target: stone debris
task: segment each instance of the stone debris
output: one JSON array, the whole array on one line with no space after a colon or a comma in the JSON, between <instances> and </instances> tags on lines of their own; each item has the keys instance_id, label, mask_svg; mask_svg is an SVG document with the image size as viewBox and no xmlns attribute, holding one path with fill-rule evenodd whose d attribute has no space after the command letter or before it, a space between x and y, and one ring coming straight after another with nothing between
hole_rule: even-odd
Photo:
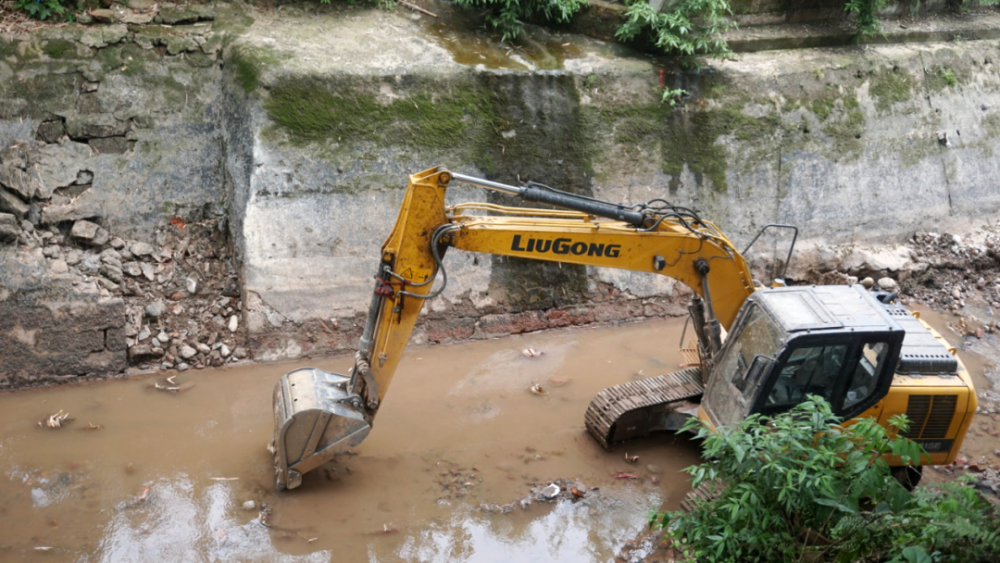
<instances>
[{"instance_id":1,"label":"stone debris","mask_svg":"<svg viewBox=\"0 0 1000 563\"><path fill-rule=\"evenodd\" d=\"M13 241L18 239L20 232L20 226L15 216L8 213L0 213L0 243Z\"/></svg>"},{"instance_id":2,"label":"stone debris","mask_svg":"<svg viewBox=\"0 0 1000 563\"><path fill-rule=\"evenodd\" d=\"M99 214L80 212L77 204L18 175L33 157L27 147L17 146L0 151L0 206L14 209L15 213L0 212L0 244L16 244L22 252L36 253L46 262L49 277L68 279L77 290L125 300L127 318L123 332L129 365L142 369L177 370L218 366L248 358L245 330L241 331L242 308L230 254L226 251L226 235L218 220L166 222L146 241L114 236L104 224ZM93 173L79 168L89 148L82 149L50 150L52 159L64 154L74 157L48 171L45 177L52 186L93 181ZM41 210L18 217L23 210L10 200Z\"/></svg>"},{"instance_id":3,"label":"stone debris","mask_svg":"<svg viewBox=\"0 0 1000 563\"><path fill-rule=\"evenodd\" d=\"M441 461L437 464L445 469L437 475L436 481L443 493L438 502L444 501L448 502L468 496L473 489L483 482L476 467L466 469L454 463L446 461Z\"/></svg>"},{"instance_id":4,"label":"stone debris","mask_svg":"<svg viewBox=\"0 0 1000 563\"><path fill-rule=\"evenodd\" d=\"M958 312L966 307L968 299L974 295L987 303L995 310L1000 309L1000 223L967 238L952 234L928 232L915 234L909 242L914 261L924 266L920 271L913 274L902 284L903 291L920 301L934 308ZM970 332L975 333L976 326ZM990 328L983 332L992 332Z\"/></svg>"},{"instance_id":5,"label":"stone debris","mask_svg":"<svg viewBox=\"0 0 1000 563\"><path fill-rule=\"evenodd\" d=\"M600 494L600 488L588 488L579 480L560 478L549 483L532 486L528 494L517 500L503 504L493 503L482 503L478 506L480 511L492 514L507 514L518 508L525 509L536 503L555 503L563 501L575 502L582 502L591 507L591 513L596 513L600 508L612 505L618 501Z\"/></svg>"}]
</instances>

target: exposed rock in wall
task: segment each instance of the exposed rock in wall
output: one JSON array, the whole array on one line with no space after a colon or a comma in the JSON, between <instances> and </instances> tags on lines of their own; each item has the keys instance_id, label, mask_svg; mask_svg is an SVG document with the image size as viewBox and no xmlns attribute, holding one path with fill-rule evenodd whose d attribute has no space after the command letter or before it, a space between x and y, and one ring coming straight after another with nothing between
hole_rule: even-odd
<instances>
[{"instance_id":1,"label":"exposed rock in wall","mask_svg":"<svg viewBox=\"0 0 1000 563\"><path fill-rule=\"evenodd\" d=\"M50 275L42 249L15 255L9 248L0 247L0 388L31 386L69 379L83 375L100 375L123 372L127 366L124 331L125 307L123 299L101 294L96 287L80 288L74 287L65 271L66 263L61 264L62 274Z\"/></svg>"},{"instance_id":2,"label":"exposed rock in wall","mask_svg":"<svg viewBox=\"0 0 1000 563\"><path fill-rule=\"evenodd\" d=\"M24 204L47 202L49 212L42 215L46 224L91 217L98 213L114 224L118 234L150 240L155 226L173 215L195 222L222 212L222 141L218 125L221 55L227 31L246 24L245 16L223 4L224 23L210 24L214 9L199 6L197 15L167 7L160 10L160 25L132 19L111 25L54 27L28 35L0 36L0 145L8 158L12 146L21 153L20 160L7 158L0 173L0 209L25 215ZM176 24L166 25L175 12L188 14ZM22 204L11 199L16 193Z\"/></svg>"}]
</instances>

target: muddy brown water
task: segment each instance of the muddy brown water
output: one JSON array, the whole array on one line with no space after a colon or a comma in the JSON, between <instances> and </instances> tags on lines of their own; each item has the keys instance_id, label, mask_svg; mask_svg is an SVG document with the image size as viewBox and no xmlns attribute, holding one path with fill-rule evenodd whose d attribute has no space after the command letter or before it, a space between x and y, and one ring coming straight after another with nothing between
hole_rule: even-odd
<instances>
[{"instance_id":1,"label":"muddy brown water","mask_svg":"<svg viewBox=\"0 0 1000 563\"><path fill-rule=\"evenodd\" d=\"M667 320L615 327L568 329L481 342L409 349L368 439L354 452L307 476L300 490L275 494L270 458L265 449L272 431L271 394L274 383L285 372L305 364L251 366L177 374L176 384L196 384L180 394L154 389L163 376L0 394L0 561L140 562L144 561L607 561L644 527L651 509L677 507L689 484L681 469L698 461L696 444L666 434L605 452L585 433L582 416L591 397L603 387L676 369L680 320ZM519 504L536 487L564 478L587 488L584 499ZM37 422L63 409L73 420L60 429L39 428ZM309 363L328 370L346 371L349 356ZM544 353L532 359L521 353L528 346ZM528 389L538 382L548 393L535 396ZM625 452L641 457L635 465L625 462ZM260 506L267 506L267 528L261 523ZM618 478L619 473L635 474L635 479Z\"/></svg>"}]
</instances>

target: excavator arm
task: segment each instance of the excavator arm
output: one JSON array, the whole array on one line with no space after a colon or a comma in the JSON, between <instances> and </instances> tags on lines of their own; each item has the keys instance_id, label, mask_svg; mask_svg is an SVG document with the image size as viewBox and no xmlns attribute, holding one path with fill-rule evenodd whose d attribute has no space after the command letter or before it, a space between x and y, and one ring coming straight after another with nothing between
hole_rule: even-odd
<instances>
[{"instance_id":1,"label":"excavator arm","mask_svg":"<svg viewBox=\"0 0 1000 563\"><path fill-rule=\"evenodd\" d=\"M719 350L719 326L729 328L754 287L747 263L732 243L713 225L688 210L671 206L661 201L629 207L532 184L516 187L451 173L441 166L411 176L395 226L383 246L367 321L351 375L343 376L308 368L286 374L275 389L275 460L278 489L297 487L302 475L364 439L386 393L425 301L441 293L447 284L447 273L441 258L449 247L474 252L653 273L668 276L690 287L699 297L699 314L692 315L705 362ZM469 203L446 207L444 194L452 181L462 181L564 209L508 207L482 203Z\"/></svg>"}]
</instances>

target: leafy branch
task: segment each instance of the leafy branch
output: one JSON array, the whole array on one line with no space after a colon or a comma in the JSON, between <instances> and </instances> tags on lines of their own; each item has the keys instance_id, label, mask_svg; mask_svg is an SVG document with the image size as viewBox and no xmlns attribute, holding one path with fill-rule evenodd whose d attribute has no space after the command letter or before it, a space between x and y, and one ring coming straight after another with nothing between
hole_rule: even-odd
<instances>
[{"instance_id":1,"label":"leafy branch","mask_svg":"<svg viewBox=\"0 0 1000 563\"><path fill-rule=\"evenodd\" d=\"M704 440L703 453L708 462L687 469L694 487L704 486L718 495L712 501L699 501L689 513L671 512L655 515L650 523L666 531L666 535L687 558L700 561L922 561L920 554L940 560L986 562L1000 549L1000 528L996 510L972 489L960 483L945 484L937 490L919 489L911 495L891 474L886 455L899 456L905 464L918 462L925 454L920 446L900 434L908 427L905 417L893 417L885 428L872 419L862 419L843 426L823 399L813 396L789 412L771 417L756 415L733 427L710 431L695 419L686 426Z\"/></svg>"},{"instance_id":2,"label":"leafy branch","mask_svg":"<svg viewBox=\"0 0 1000 563\"><path fill-rule=\"evenodd\" d=\"M615 34L617 39L624 41L634 40L648 30L652 33L655 46L666 54L680 56L691 62L695 56L704 55L720 58L731 56L732 52L721 34L735 27L735 23L728 17L732 14L728 0L677 0L661 11L656 10L645 0L626 0L627 8L624 21Z\"/></svg>"}]
</instances>

